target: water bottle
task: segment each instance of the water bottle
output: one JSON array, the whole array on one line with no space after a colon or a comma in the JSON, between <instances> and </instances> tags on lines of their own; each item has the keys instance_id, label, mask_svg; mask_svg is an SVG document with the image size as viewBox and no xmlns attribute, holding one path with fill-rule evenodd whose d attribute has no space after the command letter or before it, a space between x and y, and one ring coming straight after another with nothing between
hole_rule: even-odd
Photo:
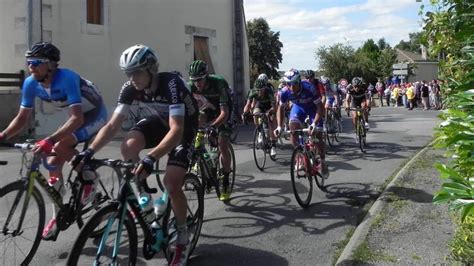
<instances>
[{"instance_id":1,"label":"water bottle","mask_svg":"<svg viewBox=\"0 0 474 266\"><path fill-rule=\"evenodd\" d=\"M217 165L217 160L218 152L217 147L211 147L209 152L209 156L213 167L216 167Z\"/></svg>"},{"instance_id":2,"label":"water bottle","mask_svg":"<svg viewBox=\"0 0 474 266\"><path fill-rule=\"evenodd\" d=\"M166 210L168 202L169 197L167 191L165 191L162 196L154 201L154 211L156 219L160 219L164 214Z\"/></svg>"},{"instance_id":3,"label":"water bottle","mask_svg":"<svg viewBox=\"0 0 474 266\"><path fill-rule=\"evenodd\" d=\"M153 205L150 203L152 199L150 194L149 194L145 192L142 192L140 193L139 204L142 210L143 215L145 222L150 223L154 220Z\"/></svg>"},{"instance_id":4,"label":"water bottle","mask_svg":"<svg viewBox=\"0 0 474 266\"><path fill-rule=\"evenodd\" d=\"M158 252L160 250L161 244L164 238L163 231L157 221L154 221L151 225L151 229L152 233L155 238L156 241L154 245L153 244L153 249Z\"/></svg>"}]
</instances>

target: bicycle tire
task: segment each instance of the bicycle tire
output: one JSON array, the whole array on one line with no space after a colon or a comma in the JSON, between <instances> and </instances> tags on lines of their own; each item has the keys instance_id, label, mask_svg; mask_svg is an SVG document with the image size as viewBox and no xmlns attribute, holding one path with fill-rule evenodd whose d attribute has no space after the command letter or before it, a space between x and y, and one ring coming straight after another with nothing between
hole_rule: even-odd
<instances>
[{"instance_id":1,"label":"bicycle tire","mask_svg":"<svg viewBox=\"0 0 474 266\"><path fill-rule=\"evenodd\" d=\"M196 246L200 236L203 222L204 208L204 190L201 183L196 175L191 173L187 173L184 178L183 187L183 192L185 193L187 200L187 219L188 233L190 236L190 249L188 257L190 257ZM176 223L174 215L168 214L163 221L164 227L167 232L168 237L172 240L176 239ZM165 249L165 256L169 263L172 258L173 248L173 244L169 243L167 249ZM198 205L195 209L190 207L190 202L197 203L192 206ZM169 205L168 213L171 209ZM194 195L191 199L190 195Z\"/></svg>"},{"instance_id":2,"label":"bicycle tire","mask_svg":"<svg viewBox=\"0 0 474 266\"><path fill-rule=\"evenodd\" d=\"M311 201L313 186L312 178L310 174L308 160L307 156L301 146L294 149L291 159L290 173L293 190L295 197L299 205L304 208L308 207ZM301 166L301 159L303 162L303 169L296 169L296 165L298 161L300 161L299 165ZM309 188L301 187L305 185L299 185L299 181L302 181L303 183L307 183ZM307 196L302 195L302 191L303 192L307 191ZM304 171L304 175L300 175L302 174L297 171ZM299 192L301 188L301 193Z\"/></svg>"},{"instance_id":3,"label":"bicycle tire","mask_svg":"<svg viewBox=\"0 0 474 266\"><path fill-rule=\"evenodd\" d=\"M333 143L332 136L333 133L329 133L332 131L333 131L332 116L330 111L328 110L326 110L326 114L325 127L326 131L324 133L326 137L328 143L330 147L333 147Z\"/></svg>"},{"instance_id":4,"label":"bicycle tire","mask_svg":"<svg viewBox=\"0 0 474 266\"><path fill-rule=\"evenodd\" d=\"M106 202L110 200L116 199L119 191L120 185L120 178L121 174L118 170L108 166L102 165L95 169L95 172L99 175L96 187L96 194L94 200L83 207L81 203L81 198L83 193L84 185L80 184L80 189L77 191L79 192L75 200L77 204L76 210L79 210L76 219L77 224L79 228L82 228L84 224L84 221L89 219L92 215L91 211L97 210ZM113 171L111 176L107 175L101 174L101 169L109 169ZM92 236L93 237L102 233L103 228L96 231ZM104 177L112 179L112 185L104 179ZM79 180L76 181L80 183Z\"/></svg>"},{"instance_id":5,"label":"bicycle tire","mask_svg":"<svg viewBox=\"0 0 474 266\"><path fill-rule=\"evenodd\" d=\"M164 179L162 182L162 178L164 178L164 174L162 177L159 173L159 166L158 162L156 163L155 164L155 175L158 186L163 193L165 190L164 183Z\"/></svg>"},{"instance_id":6,"label":"bicycle tire","mask_svg":"<svg viewBox=\"0 0 474 266\"><path fill-rule=\"evenodd\" d=\"M232 143L236 143L237 138L239 133L239 126L236 124L235 123L232 129L232 132L230 136L230 140Z\"/></svg>"},{"instance_id":7,"label":"bicycle tire","mask_svg":"<svg viewBox=\"0 0 474 266\"><path fill-rule=\"evenodd\" d=\"M79 262L80 258L85 260L95 262L97 254L97 246L101 244L103 236L97 238L91 243L91 247L85 247L92 234L97 231L96 228L104 221L108 221L109 217L119 222L120 218L118 213L119 207L119 202L113 202L99 209L85 225L81 230L75 241L67 260L66 265L90 265L94 263ZM136 226L132 217L128 210L125 219L123 220L128 237L129 251L124 253L124 260L128 259L128 265L136 265L138 244ZM115 237L116 231L110 231L112 237ZM121 265L126 263L120 262ZM122 238L122 244L124 241ZM111 248L113 249L113 244Z\"/></svg>"},{"instance_id":8,"label":"bicycle tire","mask_svg":"<svg viewBox=\"0 0 474 266\"><path fill-rule=\"evenodd\" d=\"M3 254L8 254L8 257L3 258L3 265L28 265L31 261L37 250L41 241L41 235L45 222L45 210L44 201L37 187L34 187L29 200L29 204L36 202L38 209L38 213L32 212L28 204L21 229L22 233L14 236L11 234L0 233L0 243L3 243L4 248L6 247L21 248L21 252L2 250ZM25 185L25 181L16 181L5 186L0 189L0 200L2 203L0 207L0 226L2 230L7 229L4 224L8 214L13 211L8 207L6 208L10 211L6 212L1 210L4 206L10 206L8 195L13 192L22 193L20 200L14 211L21 211L17 213L19 216L22 209L26 193ZM34 221L33 217L38 217L38 226L25 227L25 222L30 222ZM25 239L29 246L31 242L31 247L28 252L26 248L22 248L19 242ZM25 232L27 232L29 227L31 228L32 237L25 237ZM10 225L18 219L13 213ZM21 255L26 254L24 258L15 259L17 254ZM8 246L7 242L9 238L14 244ZM17 226L12 227L8 227L9 231L15 230ZM27 217L28 212L33 215ZM13 261L7 260L12 258L14 256ZM12 196L15 198L18 194Z\"/></svg>"},{"instance_id":9,"label":"bicycle tire","mask_svg":"<svg viewBox=\"0 0 474 266\"><path fill-rule=\"evenodd\" d=\"M258 144L258 138L259 132L263 137L264 135L265 134L261 132L263 131L260 127L256 127L254 132L253 143L253 149L254 161L257 167L260 171L263 171L265 166L266 160L266 153L264 145L264 136L261 144ZM263 151L263 159L258 159L260 158L257 154L259 150ZM263 160L260 162L258 161Z\"/></svg>"},{"instance_id":10,"label":"bicycle tire","mask_svg":"<svg viewBox=\"0 0 474 266\"><path fill-rule=\"evenodd\" d=\"M363 135L363 124L360 122L363 122L359 119L357 123L357 132L356 132L358 139L358 141L361 152L364 152Z\"/></svg>"}]
</instances>

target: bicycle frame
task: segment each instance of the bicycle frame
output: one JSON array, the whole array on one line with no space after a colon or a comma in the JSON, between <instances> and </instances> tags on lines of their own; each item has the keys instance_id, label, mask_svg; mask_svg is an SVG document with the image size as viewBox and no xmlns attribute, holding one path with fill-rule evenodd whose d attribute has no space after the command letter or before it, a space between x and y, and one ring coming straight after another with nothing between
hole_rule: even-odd
<instances>
[{"instance_id":1,"label":"bicycle frame","mask_svg":"<svg viewBox=\"0 0 474 266\"><path fill-rule=\"evenodd\" d=\"M319 172L317 173L314 172L313 163L309 161L310 157L310 156L314 157L319 154L318 153L318 149L316 145L315 141L312 136L308 135L308 137L305 136L310 133L308 129L299 129L289 132L292 134L297 134L298 136L298 146L302 148L305 155L306 160L310 167L307 168L310 170L311 175L319 175Z\"/></svg>"},{"instance_id":2,"label":"bicycle frame","mask_svg":"<svg viewBox=\"0 0 474 266\"><path fill-rule=\"evenodd\" d=\"M203 182L203 187L207 187L207 182L210 181L215 188L218 196L220 194L220 190L218 185L217 176L217 169L213 169L214 167L208 164L210 163L204 159L204 155L208 152L203 143L204 138L206 137L206 133L203 129L199 129L196 134L194 145L194 157L192 161L193 162L198 163L202 172L204 170L205 174L203 175L199 174ZM214 160L219 160L219 158L215 158ZM191 166L195 165L192 162Z\"/></svg>"}]
</instances>

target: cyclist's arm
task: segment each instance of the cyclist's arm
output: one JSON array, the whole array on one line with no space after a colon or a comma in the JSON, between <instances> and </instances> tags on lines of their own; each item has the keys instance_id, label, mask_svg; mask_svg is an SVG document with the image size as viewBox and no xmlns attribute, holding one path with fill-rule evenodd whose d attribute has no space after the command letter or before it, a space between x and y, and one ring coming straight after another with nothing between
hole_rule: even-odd
<instances>
[{"instance_id":1,"label":"cyclist's arm","mask_svg":"<svg viewBox=\"0 0 474 266\"><path fill-rule=\"evenodd\" d=\"M244 113L248 113L250 110L251 105L251 101L252 100L248 99L244 107L243 112Z\"/></svg>"},{"instance_id":2,"label":"cyclist's arm","mask_svg":"<svg viewBox=\"0 0 474 266\"><path fill-rule=\"evenodd\" d=\"M115 135L120 129L122 124L126 117L123 113L117 112L117 108L116 110L112 115L112 116L105 126L101 128L96 137L95 137L93 142L89 147L96 152L102 148L109 142L110 142Z\"/></svg>"},{"instance_id":3,"label":"cyclist's arm","mask_svg":"<svg viewBox=\"0 0 474 266\"><path fill-rule=\"evenodd\" d=\"M345 104L345 108L349 108L350 106L351 96L349 92L346 94Z\"/></svg>"},{"instance_id":4,"label":"cyclist's arm","mask_svg":"<svg viewBox=\"0 0 474 266\"><path fill-rule=\"evenodd\" d=\"M82 106L79 104L74 105L70 106L70 116L66 123L62 126L55 132L48 137L51 141L56 142L67 136L72 134L83 125L84 120L84 116L82 110Z\"/></svg>"},{"instance_id":5,"label":"cyclist's arm","mask_svg":"<svg viewBox=\"0 0 474 266\"><path fill-rule=\"evenodd\" d=\"M218 127L225 123L226 120L227 122L227 118L229 113L229 109L227 105L221 105L220 108L220 113L218 117L211 123L211 126Z\"/></svg>"},{"instance_id":6,"label":"cyclist's arm","mask_svg":"<svg viewBox=\"0 0 474 266\"><path fill-rule=\"evenodd\" d=\"M317 124L319 121L324 115L324 108L322 102L319 102L315 104L317 109L317 111L314 119L314 123Z\"/></svg>"},{"instance_id":7,"label":"cyclist's arm","mask_svg":"<svg viewBox=\"0 0 474 266\"><path fill-rule=\"evenodd\" d=\"M147 154L151 156L158 160L163 156L170 152L174 148L181 142L184 130L184 116L172 116L170 115L169 119L169 123L170 129L159 144Z\"/></svg>"},{"instance_id":8,"label":"cyclist's arm","mask_svg":"<svg viewBox=\"0 0 474 266\"><path fill-rule=\"evenodd\" d=\"M27 125L29 120L30 120L32 112L32 109L28 108L25 108L21 107L18 113L14 119L12 120L8 126L3 132L7 137L7 139L8 139L15 136L16 135L21 132L25 125Z\"/></svg>"}]
</instances>

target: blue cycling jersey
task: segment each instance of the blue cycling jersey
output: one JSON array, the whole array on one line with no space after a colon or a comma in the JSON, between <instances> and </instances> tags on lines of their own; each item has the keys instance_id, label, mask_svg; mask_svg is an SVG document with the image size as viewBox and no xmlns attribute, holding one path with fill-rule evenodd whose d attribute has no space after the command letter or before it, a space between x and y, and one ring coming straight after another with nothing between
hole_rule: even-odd
<instances>
[{"instance_id":1,"label":"blue cycling jersey","mask_svg":"<svg viewBox=\"0 0 474 266\"><path fill-rule=\"evenodd\" d=\"M99 110L104 106L103 101L98 90L93 83L81 77L76 73L68 69L61 68L56 70L50 88L44 88L42 84L34 79L32 75L26 79L23 85L21 107L26 108L33 108L34 104L34 100L36 96L45 101L50 102L54 105L61 108L78 104L82 105L83 114L92 110Z\"/></svg>"},{"instance_id":2,"label":"blue cycling jersey","mask_svg":"<svg viewBox=\"0 0 474 266\"><path fill-rule=\"evenodd\" d=\"M292 104L300 107L306 110L316 110L316 104L320 103L321 99L320 94L309 81L303 80L300 83L300 91L296 94L291 91L288 87L284 87L280 92L280 104L284 104L291 100Z\"/></svg>"}]
</instances>

